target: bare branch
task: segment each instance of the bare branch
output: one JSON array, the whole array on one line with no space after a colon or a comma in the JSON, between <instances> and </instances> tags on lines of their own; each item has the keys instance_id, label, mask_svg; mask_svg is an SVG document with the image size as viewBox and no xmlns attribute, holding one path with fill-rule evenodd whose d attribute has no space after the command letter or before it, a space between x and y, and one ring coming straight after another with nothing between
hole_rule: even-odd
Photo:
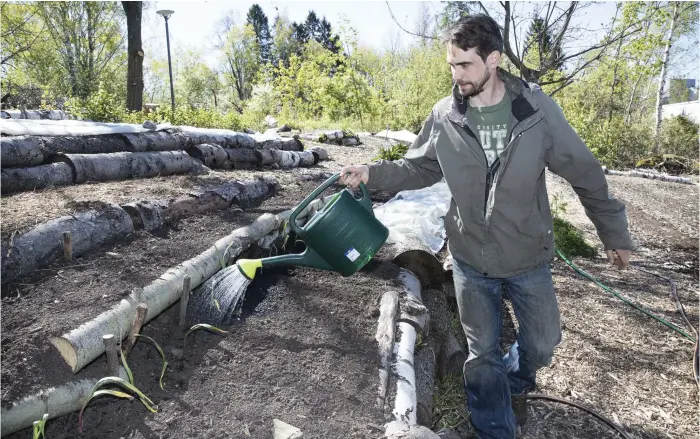
<instances>
[{"instance_id":1,"label":"bare branch","mask_svg":"<svg viewBox=\"0 0 700 439\"><path fill-rule=\"evenodd\" d=\"M439 38L427 35L420 34L409 31L402 27L401 25L395 17L392 11L388 1L386 1L387 7L391 16L391 17L401 30L411 35L427 39L438 40Z\"/></svg>"}]
</instances>

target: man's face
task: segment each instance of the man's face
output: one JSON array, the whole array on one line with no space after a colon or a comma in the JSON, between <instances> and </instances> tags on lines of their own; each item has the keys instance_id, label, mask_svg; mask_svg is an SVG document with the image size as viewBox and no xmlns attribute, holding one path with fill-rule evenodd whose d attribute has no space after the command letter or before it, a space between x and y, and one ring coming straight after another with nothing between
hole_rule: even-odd
<instances>
[{"instance_id":1,"label":"man's face","mask_svg":"<svg viewBox=\"0 0 700 439\"><path fill-rule=\"evenodd\" d=\"M482 59L477 53L476 48L472 48L466 51L450 44L447 49L447 62L451 68L453 82L458 85L460 93L463 97L469 97L477 95L483 91L485 85L491 77L492 70Z\"/></svg>"}]
</instances>

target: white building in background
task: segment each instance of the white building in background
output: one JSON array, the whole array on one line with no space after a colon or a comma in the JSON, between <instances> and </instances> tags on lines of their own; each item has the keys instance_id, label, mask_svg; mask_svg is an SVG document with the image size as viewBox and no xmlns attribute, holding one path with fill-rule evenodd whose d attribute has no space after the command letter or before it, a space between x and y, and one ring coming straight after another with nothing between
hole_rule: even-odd
<instances>
[{"instance_id":1,"label":"white building in background","mask_svg":"<svg viewBox=\"0 0 700 439\"><path fill-rule=\"evenodd\" d=\"M677 116L684 116L696 123L700 123L700 100L693 101L670 104L662 105L662 119L671 118Z\"/></svg>"}]
</instances>

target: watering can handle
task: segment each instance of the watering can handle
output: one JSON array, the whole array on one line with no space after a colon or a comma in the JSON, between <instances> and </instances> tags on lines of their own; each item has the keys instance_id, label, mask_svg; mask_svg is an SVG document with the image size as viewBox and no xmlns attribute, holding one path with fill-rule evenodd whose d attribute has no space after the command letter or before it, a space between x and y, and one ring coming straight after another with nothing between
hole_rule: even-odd
<instances>
[{"instance_id":1,"label":"watering can handle","mask_svg":"<svg viewBox=\"0 0 700 439\"><path fill-rule=\"evenodd\" d=\"M340 174L335 174L323 183L301 202L292 212L289 218L289 224L292 230L295 234L299 235L304 231L296 225L296 220L299 214L313 201L322 193L340 179ZM374 214L372 207L369 193L364 183L360 183L360 187L363 196L362 199L358 200L373 216Z\"/></svg>"}]
</instances>

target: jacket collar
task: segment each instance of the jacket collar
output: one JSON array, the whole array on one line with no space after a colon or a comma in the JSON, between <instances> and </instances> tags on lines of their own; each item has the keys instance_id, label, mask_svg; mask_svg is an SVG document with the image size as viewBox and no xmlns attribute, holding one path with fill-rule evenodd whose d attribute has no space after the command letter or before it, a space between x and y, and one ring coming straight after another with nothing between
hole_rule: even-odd
<instances>
[{"instance_id":1,"label":"jacket collar","mask_svg":"<svg viewBox=\"0 0 700 439\"><path fill-rule=\"evenodd\" d=\"M507 91L512 101L512 113L517 121L521 121L531 116L537 112L539 108L528 83L504 70L499 67L497 71L498 76L504 83ZM461 124L466 117L466 113L468 108L468 100L461 96L458 86L455 84L452 89L451 105L448 111L448 118L453 121Z\"/></svg>"}]
</instances>

